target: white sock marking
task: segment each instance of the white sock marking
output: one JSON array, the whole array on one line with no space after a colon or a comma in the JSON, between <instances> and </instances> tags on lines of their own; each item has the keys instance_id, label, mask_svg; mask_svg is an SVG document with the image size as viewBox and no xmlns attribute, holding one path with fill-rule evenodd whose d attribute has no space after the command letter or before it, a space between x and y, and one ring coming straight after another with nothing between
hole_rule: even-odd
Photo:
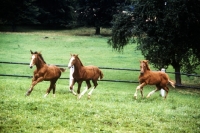
<instances>
[{"instance_id":1,"label":"white sock marking","mask_svg":"<svg viewBox=\"0 0 200 133\"><path fill-rule=\"evenodd\" d=\"M88 94L89 95L91 95L94 89L94 86Z\"/></svg>"}]
</instances>

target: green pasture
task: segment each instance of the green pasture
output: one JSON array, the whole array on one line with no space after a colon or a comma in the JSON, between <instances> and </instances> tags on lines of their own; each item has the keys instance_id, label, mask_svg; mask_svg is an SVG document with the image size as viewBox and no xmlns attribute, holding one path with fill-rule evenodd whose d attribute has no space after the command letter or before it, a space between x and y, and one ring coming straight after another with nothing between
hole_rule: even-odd
<instances>
[{"instance_id":1,"label":"green pasture","mask_svg":"<svg viewBox=\"0 0 200 133\"><path fill-rule=\"evenodd\" d=\"M153 95L149 98L141 98L139 91L137 101L132 97L138 84L134 83L113 82L99 81L99 84L92 94L91 99L87 100L87 93L79 100L68 91L69 81L66 79L59 79L57 83L56 96L54 99L51 92L45 99L43 96L50 83L45 81L36 85L33 91L29 97L25 97L25 93L29 89L31 82L31 78L12 77L0 76L0 132L5 133L33 132L50 133L112 133L167 133L171 132L180 133L200 133L200 90L175 88L170 87L169 95L165 101L158 92ZM135 50L136 44L131 44L126 47L122 53L118 53L108 46L107 41L108 38L103 36L95 36L90 32L85 29L54 31L49 30L37 31L32 30L30 31L13 33L7 32L0 32L0 61L17 62L30 63L30 50L35 51L41 51L45 61L49 64L67 65L69 60L70 54L78 54L84 65L93 65L101 67L122 68L126 68L139 69L139 60L144 59L140 52ZM104 75L104 79L111 80L119 80L138 81L139 71L123 71L102 69ZM31 70L28 65L6 64L0 63L0 74L27 75L32 76L35 67ZM182 79L184 83L198 85L200 85L199 78L183 76ZM144 89L145 96L156 87L147 85ZM67 71L62 74L62 77L69 78L69 71L66 67ZM169 74L170 78L174 81L174 74ZM170 66L167 71L174 71ZM83 83L81 92L85 86L85 83ZM156 69L151 67L152 71ZM74 86L76 91L77 85Z\"/></svg>"}]
</instances>

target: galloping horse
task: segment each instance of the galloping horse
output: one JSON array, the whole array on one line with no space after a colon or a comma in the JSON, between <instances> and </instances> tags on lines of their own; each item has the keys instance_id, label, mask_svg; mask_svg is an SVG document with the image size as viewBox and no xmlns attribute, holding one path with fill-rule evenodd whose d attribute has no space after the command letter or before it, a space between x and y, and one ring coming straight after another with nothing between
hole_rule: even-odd
<instances>
[{"instance_id":1,"label":"galloping horse","mask_svg":"<svg viewBox=\"0 0 200 133\"><path fill-rule=\"evenodd\" d=\"M169 89L167 86L168 82L169 83L175 88L175 86L173 82L171 81L170 80L167 74L163 72L159 71L154 72L150 70L149 66L148 65L148 60L144 60L140 61L140 72L139 81L140 85L138 87L137 85L136 91L134 95L134 96L137 100L137 90L141 89L140 90L142 98L143 96L143 87L148 84L149 85L156 85L156 89L150 92L147 96L148 99L154 92L155 92L161 89L161 88L165 90L166 92L166 94L164 98L166 99Z\"/></svg>"},{"instance_id":2,"label":"galloping horse","mask_svg":"<svg viewBox=\"0 0 200 133\"><path fill-rule=\"evenodd\" d=\"M46 92L47 93L43 96L46 97L50 92L52 88L53 90L53 94L55 98L55 95L56 83L58 79L61 75L61 72L64 72L65 70L64 68L60 68L52 65L48 66L44 60L41 53L37 52L32 52L30 49L31 54L32 54L31 58L30 67L31 69L35 64L37 69L34 72L33 78L32 79L32 83L30 89L27 91L26 96L28 96L30 95L32 91L34 86L38 83L43 81L50 81L50 85Z\"/></svg>"},{"instance_id":3,"label":"galloping horse","mask_svg":"<svg viewBox=\"0 0 200 133\"><path fill-rule=\"evenodd\" d=\"M92 81L94 85L94 86L90 92L88 93L88 97L89 99L93 91L97 86L98 85L97 81L98 79L102 79L103 78L103 74L101 70L98 67L94 66L83 66L82 62L81 61L78 56L78 55L73 54L73 56L71 53L71 57L70 60L68 64L68 68L72 68L70 67L74 66L74 70L73 77L74 79L70 87L70 88L73 92L73 86L77 81L78 85L78 90L77 88L78 97L76 98L80 99L91 86L90 81L91 79ZM80 91L81 85L83 81L86 81L87 87L80 95Z\"/></svg>"}]
</instances>

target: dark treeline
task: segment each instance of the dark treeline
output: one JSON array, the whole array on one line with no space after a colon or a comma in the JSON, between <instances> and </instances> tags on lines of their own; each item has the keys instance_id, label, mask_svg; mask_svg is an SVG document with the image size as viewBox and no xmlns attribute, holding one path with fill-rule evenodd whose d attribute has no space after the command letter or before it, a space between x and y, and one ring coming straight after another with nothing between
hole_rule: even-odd
<instances>
[{"instance_id":1,"label":"dark treeline","mask_svg":"<svg viewBox=\"0 0 200 133\"><path fill-rule=\"evenodd\" d=\"M79 26L91 26L96 27L96 34L100 34L100 27L104 26L109 28L111 25L110 23L113 17L113 15L118 13L125 9L126 6L132 4L131 0L130 1L124 0L2 0L0 7L0 23L12 26L12 30L15 31L17 25L38 25L50 28L54 28L54 29L62 27L63 28L73 28Z\"/></svg>"}]
</instances>

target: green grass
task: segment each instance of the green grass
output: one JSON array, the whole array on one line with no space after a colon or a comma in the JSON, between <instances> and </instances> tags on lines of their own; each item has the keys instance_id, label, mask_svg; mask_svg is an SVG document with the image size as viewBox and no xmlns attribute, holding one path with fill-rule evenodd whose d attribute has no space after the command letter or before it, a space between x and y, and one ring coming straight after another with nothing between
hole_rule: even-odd
<instances>
[{"instance_id":1,"label":"green grass","mask_svg":"<svg viewBox=\"0 0 200 133\"><path fill-rule=\"evenodd\" d=\"M137 84L131 83L123 83L99 81L99 85L94 91L89 101L86 94L79 100L68 91L68 87L69 81L65 79L59 79L57 83L56 94L55 98L50 93L46 98L42 98L49 86L49 82L44 82L37 84L29 97L24 96L29 87L31 82L31 78L0 77L0 111L0 132L30 132L53 133L85 133L89 132L106 133L112 132L137 133L143 133L150 132L155 133L160 132L164 133L175 132L179 133L188 132L200 133L200 91L193 89L174 89L170 87L169 95L166 100L161 99L158 91L148 99L142 98L138 92L139 97L136 101L133 97ZM0 32L0 61L21 62L30 63L30 49L34 51L41 51L45 60L48 64L58 64L67 65L70 57L70 53L74 53L78 54L84 65L94 65L103 67L126 68L130 68L139 69L139 60L144 59L139 51L135 51L135 45L128 45L122 54L112 50L107 44L107 38L100 36L76 36L73 31L64 31L36 31L16 33ZM0 64L0 74L32 75L33 71L29 66L23 65ZM105 76L104 79L112 79L137 81L138 76L138 72L126 71L103 70ZM145 96L156 87L147 85L144 89ZM183 82L193 82L194 79L187 77L183 77ZM63 73L61 77L68 77L69 71ZM170 75L170 79L174 79L174 75ZM83 83L81 92L85 86L85 83ZM168 71L174 71L170 67Z\"/></svg>"}]
</instances>

